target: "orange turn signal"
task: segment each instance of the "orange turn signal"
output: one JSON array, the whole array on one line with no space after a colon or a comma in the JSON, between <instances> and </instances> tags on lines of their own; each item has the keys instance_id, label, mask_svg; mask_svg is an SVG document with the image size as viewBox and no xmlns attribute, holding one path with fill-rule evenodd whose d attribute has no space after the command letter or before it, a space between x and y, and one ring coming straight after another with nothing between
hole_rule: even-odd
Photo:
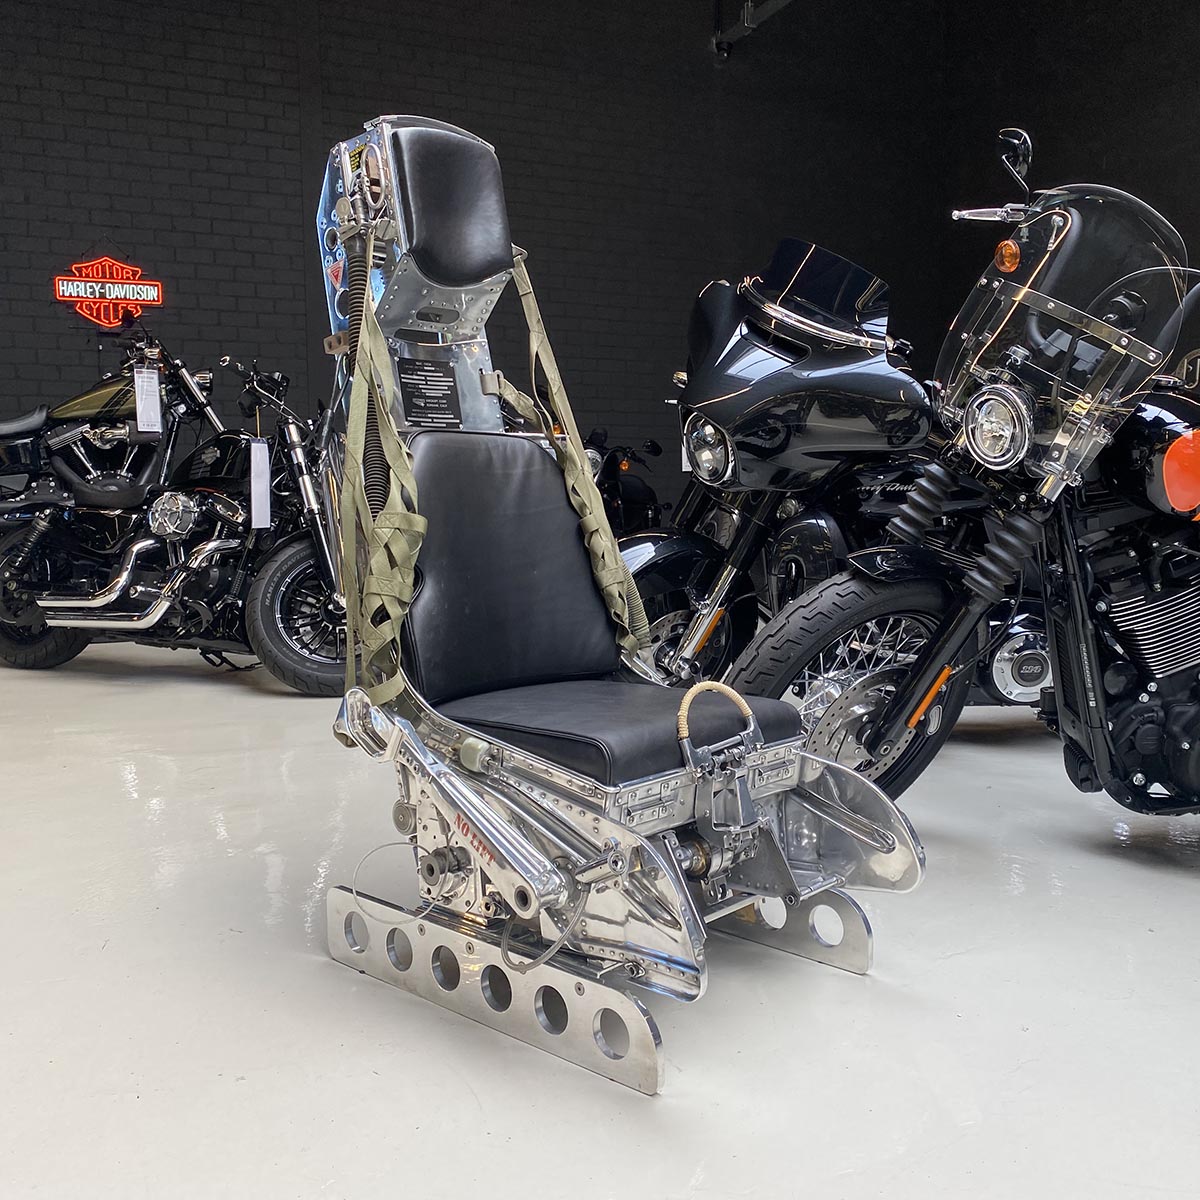
<instances>
[{"instance_id":1,"label":"orange turn signal","mask_svg":"<svg viewBox=\"0 0 1200 1200\"><path fill-rule=\"evenodd\" d=\"M622 471L626 471L630 470L630 464L629 460L623 458L620 460L619 469Z\"/></svg>"},{"instance_id":2,"label":"orange turn signal","mask_svg":"<svg viewBox=\"0 0 1200 1200\"><path fill-rule=\"evenodd\" d=\"M1006 239L997 246L994 259L997 269L1003 273L1012 273L1020 264L1021 254L1019 245L1013 239Z\"/></svg>"}]
</instances>

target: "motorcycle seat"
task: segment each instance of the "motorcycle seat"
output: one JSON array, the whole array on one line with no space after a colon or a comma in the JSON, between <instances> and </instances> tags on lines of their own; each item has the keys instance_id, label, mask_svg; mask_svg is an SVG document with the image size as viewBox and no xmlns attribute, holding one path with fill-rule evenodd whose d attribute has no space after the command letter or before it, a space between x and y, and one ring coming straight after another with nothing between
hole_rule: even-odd
<instances>
[{"instance_id":1,"label":"motorcycle seat","mask_svg":"<svg viewBox=\"0 0 1200 1200\"><path fill-rule=\"evenodd\" d=\"M0 421L0 438L13 437L18 435L35 433L41 430L46 423L49 412L49 405L41 405L22 416L6 420Z\"/></svg>"},{"instance_id":2,"label":"motorcycle seat","mask_svg":"<svg viewBox=\"0 0 1200 1200\"><path fill-rule=\"evenodd\" d=\"M500 434L424 431L409 439L419 506L429 525L417 559L414 597L404 625L402 652L406 675L428 703L448 718L607 785L625 783L683 766L674 721L684 692L655 683L614 678L621 665L614 628L597 585L560 469L546 452L527 439ZM699 745L732 737L744 726L739 712L728 700L704 693L693 706L693 742ZM800 731L797 711L783 700L753 699L751 705L768 742L793 737Z\"/></svg>"}]
</instances>

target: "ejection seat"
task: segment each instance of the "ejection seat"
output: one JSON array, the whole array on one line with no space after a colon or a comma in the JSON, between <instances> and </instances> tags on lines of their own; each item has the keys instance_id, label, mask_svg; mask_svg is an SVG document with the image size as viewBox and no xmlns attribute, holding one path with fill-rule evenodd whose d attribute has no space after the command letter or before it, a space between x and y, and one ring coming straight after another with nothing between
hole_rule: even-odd
<instances>
[{"instance_id":1,"label":"ejection seat","mask_svg":"<svg viewBox=\"0 0 1200 1200\"><path fill-rule=\"evenodd\" d=\"M404 629L404 669L418 692L441 714L494 740L505 742L610 787L683 767L676 723L682 692L646 681L627 682L616 678L621 662L615 635L580 534L579 518L568 502L561 471L547 452L525 438L477 433L420 432L410 439L414 475L428 527L417 563L417 582ZM722 696L705 692L691 707L691 738L700 746L737 736L745 723L737 708ZM772 743L799 734L797 709L783 701L747 698L765 740Z\"/></svg>"},{"instance_id":2,"label":"ejection seat","mask_svg":"<svg viewBox=\"0 0 1200 1200\"><path fill-rule=\"evenodd\" d=\"M641 991L695 1001L707 987L709 932L717 930L859 973L870 968L871 925L846 888L909 891L924 873L921 847L902 812L861 775L804 753L797 711L786 702L664 686L644 658L648 631L604 519L520 251L510 241L498 163L491 147L466 131L416 117L389 115L331 150L317 220L332 331L348 413L342 513L348 621L362 651L334 729L340 739L395 767L398 787L391 820L416 869L417 906L364 896L355 879L326 895L330 955L354 969L649 1094L662 1085L661 1038ZM510 278L516 286L547 395L535 401L493 370L485 324ZM824 907L838 914L842 939L818 937L813 917Z\"/></svg>"}]
</instances>

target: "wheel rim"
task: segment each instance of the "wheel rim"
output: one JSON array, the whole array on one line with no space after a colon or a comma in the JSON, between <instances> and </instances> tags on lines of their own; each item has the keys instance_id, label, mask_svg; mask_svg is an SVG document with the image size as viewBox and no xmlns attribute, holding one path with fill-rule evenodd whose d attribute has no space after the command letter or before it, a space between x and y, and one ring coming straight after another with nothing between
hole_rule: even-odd
<instances>
[{"instance_id":1,"label":"wheel rim","mask_svg":"<svg viewBox=\"0 0 1200 1200\"><path fill-rule=\"evenodd\" d=\"M304 561L290 571L276 591L273 610L276 627L290 648L307 659L324 664L340 664L345 662L345 637L344 612L334 603L314 561Z\"/></svg>"},{"instance_id":2,"label":"wheel rim","mask_svg":"<svg viewBox=\"0 0 1200 1200\"><path fill-rule=\"evenodd\" d=\"M939 701L927 712L922 736L911 728L876 759L867 754L860 741L864 727L894 693L933 631L933 619L923 614L895 614L863 622L826 645L783 689L782 698L798 710L808 752L852 768L873 780L916 751L924 739L940 727L943 706Z\"/></svg>"}]
</instances>

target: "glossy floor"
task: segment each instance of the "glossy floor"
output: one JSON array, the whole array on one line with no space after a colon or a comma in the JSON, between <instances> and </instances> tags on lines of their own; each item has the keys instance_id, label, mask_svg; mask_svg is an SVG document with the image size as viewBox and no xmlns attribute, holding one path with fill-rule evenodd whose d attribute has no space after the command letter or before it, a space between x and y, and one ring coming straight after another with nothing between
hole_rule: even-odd
<instances>
[{"instance_id":1,"label":"glossy floor","mask_svg":"<svg viewBox=\"0 0 1200 1200\"><path fill-rule=\"evenodd\" d=\"M0 673L4 755L0 843L0 1197L87 1197L461 1197L665 1197L1193 1197L1200 1186L1200 819L1137 820L1103 798L1078 796L1063 777L1056 743L1021 713L973 714L905 803L928 848L929 879L916 895L869 899L876 928L876 970L862 979L742 942L715 946L709 994L695 1006L652 1001L668 1056L665 1094L649 1100L331 963L324 951L323 895L330 882L347 881L364 851L389 839L390 774L329 736L334 703L290 695L262 673L215 673L193 655L104 646L55 673ZM363 884L391 896L389 850L367 864Z\"/></svg>"}]
</instances>

